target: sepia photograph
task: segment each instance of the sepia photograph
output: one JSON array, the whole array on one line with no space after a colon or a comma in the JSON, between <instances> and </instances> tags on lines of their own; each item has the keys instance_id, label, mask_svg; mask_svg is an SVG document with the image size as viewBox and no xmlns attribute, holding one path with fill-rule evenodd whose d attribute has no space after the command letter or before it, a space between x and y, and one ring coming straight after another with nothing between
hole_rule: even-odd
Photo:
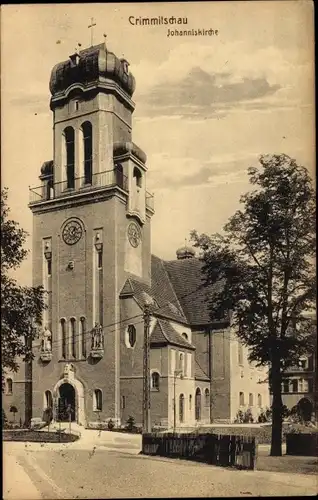
<instances>
[{"instance_id":1,"label":"sepia photograph","mask_svg":"<svg viewBox=\"0 0 318 500\"><path fill-rule=\"evenodd\" d=\"M7 4L1 6L1 319L3 496L4 500L312 496L318 493L318 429L316 283L316 183L314 29L314 4L308 0L247 1Z\"/></svg>"}]
</instances>

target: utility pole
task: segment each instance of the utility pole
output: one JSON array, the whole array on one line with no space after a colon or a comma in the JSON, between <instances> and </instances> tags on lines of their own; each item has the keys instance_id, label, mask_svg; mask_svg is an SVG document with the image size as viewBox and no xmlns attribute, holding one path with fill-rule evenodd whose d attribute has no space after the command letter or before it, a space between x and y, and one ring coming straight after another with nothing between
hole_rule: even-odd
<instances>
[{"instance_id":1,"label":"utility pole","mask_svg":"<svg viewBox=\"0 0 318 500\"><path fill-rule=\"evenodd\" d=\"M146 304L144 308L144 312L143 316L144 320L144 344L143 353L144 357L143 364L143 433L151 433L150 407L150 334L149 336L150 328L150 320L151 316L149 304Z\"/></svg>"}]
</instances>

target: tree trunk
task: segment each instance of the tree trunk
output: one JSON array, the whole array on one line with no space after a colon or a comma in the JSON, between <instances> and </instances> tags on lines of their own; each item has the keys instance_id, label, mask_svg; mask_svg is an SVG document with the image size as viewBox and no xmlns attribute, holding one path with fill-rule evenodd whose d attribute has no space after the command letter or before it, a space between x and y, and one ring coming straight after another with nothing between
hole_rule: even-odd
<instances>
[{"instance_id":1,"label":"tree trunk","mask_svg":"<svg viewBox=\"0 0 318 500\"><path fill-rule=\"evenodd\" d=\"M270 456L282 456L282 398L281 387L282 377L280 369L280 364L279 360L273 359L272 365L271 378L271 384L273 396L272 409L272 428L271 445Z\"/></svg>"}]
</instances>

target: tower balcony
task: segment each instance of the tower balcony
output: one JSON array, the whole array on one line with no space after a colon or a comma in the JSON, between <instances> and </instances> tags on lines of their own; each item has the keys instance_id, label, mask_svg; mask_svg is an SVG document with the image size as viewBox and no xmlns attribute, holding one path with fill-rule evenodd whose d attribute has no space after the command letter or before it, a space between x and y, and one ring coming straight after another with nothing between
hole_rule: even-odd
<instances>
[{"instance_id":1,"label":"tower balcony","mask_svg":"<svg viewBox=\"0 0 318 500\"><path fill-rule=\"evenodd\" d=\"M76 177L60 182L55 183L48 181L37 187L29 187L29 203L32 205L59 198L74 196L79 194L79 193L95 191L116 186L128 193L128 178L124 175L115 169L97 173L91 175L91 179L88 181L86 177Z\"/></svg>"}]
</instances>

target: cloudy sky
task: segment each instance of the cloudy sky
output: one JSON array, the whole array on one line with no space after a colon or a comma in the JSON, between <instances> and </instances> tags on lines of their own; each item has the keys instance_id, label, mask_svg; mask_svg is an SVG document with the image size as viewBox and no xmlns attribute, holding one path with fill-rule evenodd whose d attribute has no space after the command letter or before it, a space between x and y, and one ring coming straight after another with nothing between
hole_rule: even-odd
<instances>
[{"instance_id":1,"label":"cloudy sky","mask_svg":"<svg viewBox=\"0 0 318 500\"><path fill-rule=\"evenodd\" d=\"M262 153L286 153L314 171L313 6L307 1L251 1L246 2L215 2L193 3L29 5L3 6L1 23L2 185L10 188L9 202L13 216L32 235L32 217L28 206L28 185L37 186L40 167L43 161L52 159L52 114L49 108L49 80L52 67L72 54L78 42L84 47L91 45L88 26L91 16L95 19L94 43L101 43L106 32L108 48L128 60L136 81L133 139L148 155L147 189L155 193L156 212L152 225L152 252L171 260L192 229L209 233L220 230L225 221L238 207L240 195L249 189L246 171ZM168 26L137 26L128 22L130 17L187 17L187 24L182 29L218 29L218 36L167 36ZM18 278L24 283L31 283L31 257L18 270Z\"/></svg>"}]
</instances>

